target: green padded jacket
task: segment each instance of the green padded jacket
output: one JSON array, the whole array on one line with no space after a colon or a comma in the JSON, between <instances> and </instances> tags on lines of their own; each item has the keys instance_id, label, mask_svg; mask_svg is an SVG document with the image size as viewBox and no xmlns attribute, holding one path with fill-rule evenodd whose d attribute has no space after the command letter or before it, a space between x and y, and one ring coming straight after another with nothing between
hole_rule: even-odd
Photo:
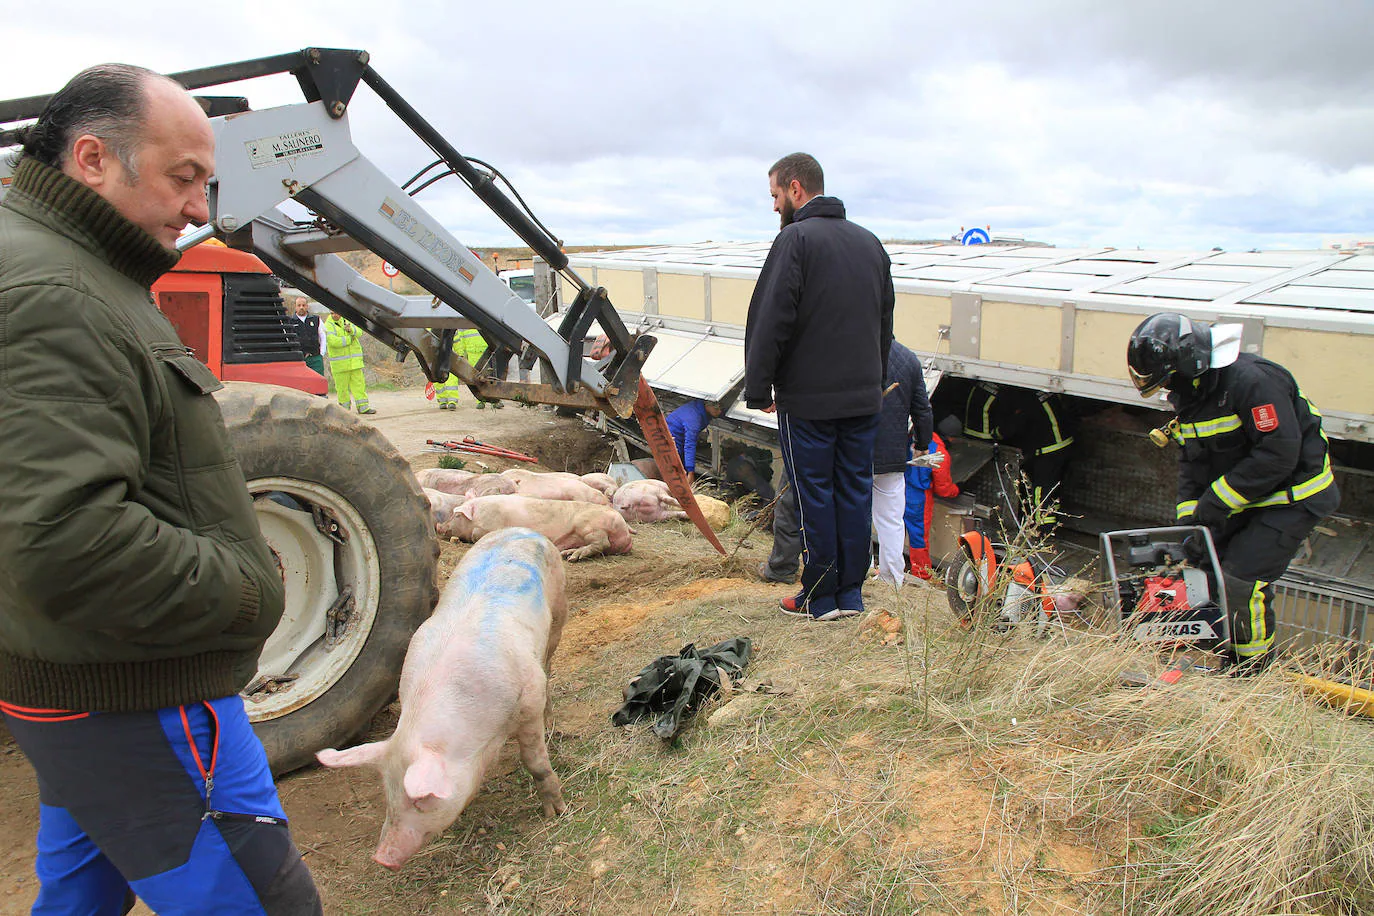
<instances>
[{"instance_id":1,"label":"green padded jacket","mask_svg":"<svg viewBox=\"0 0 1374 916\"><path fill-rule=\"evenodd\" d=\"M232 451L213 391L222 385L189 351L154 303L149 286L179 259L88 187L33 159L23 159L0 209L0 700L25 707L116 712L148 710L230 695L253 677L261 648L283 612L282 575L260 531L242 471Z\"/></svg>"}]
</instances>

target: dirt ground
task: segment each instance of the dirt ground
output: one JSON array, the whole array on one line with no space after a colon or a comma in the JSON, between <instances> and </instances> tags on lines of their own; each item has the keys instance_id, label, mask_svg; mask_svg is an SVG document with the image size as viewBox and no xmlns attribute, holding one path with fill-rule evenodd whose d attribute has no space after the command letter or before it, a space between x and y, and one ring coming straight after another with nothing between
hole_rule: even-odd
<instances>
[{"instance_id":1,"label":"dirt ground","mask_svg":"<svg viewBox=\"0 0 1374 916\"><path fill-rule=\"evenodd\" d=\"M720 538L735 555L722 560L688 524L637 525L633 553L567 565L570 616L553 663L550 760L563 782L568 815L544 820L530 781L509 745L459 820L396 875L370 862L386 811L375 772L306 768L279 780L281 799L329 914L817 913L1030 914L1167 913L1171 916L1373 913L1374 829L1369 827L1374 743L1360 722L1310 706L1279 673L1268 679L1187 678L1174 690L1123 691L1118 685L1124 666L1160 673L1165 662L1120 649L1087 626L1047 641L1007 634L986 639L955 621L938 586L865 586L868 617L816 625L780 615L776 603L791 587L760 583L747 574L771 547L771 536L736 520ZM478 411L467 393L458 412L441 412L414 387L373 392L374 421L416 469L438 464L425 440L469 436L537 456L543 470L603 470L611 445L579 420L516 405ZM746 635L754 649L744 683L708 705L675 741L662 742L641 725L619 730L609 723L627 681L657 656ZM27 913L36 890L33 866L37 792L32 770L0 729L0 916ZM1177 876L1215 862L1197 894L1158 910L1151 901L1193 885ZM1286 889L1255 896L1254 860L1281 877ZM390 735L400 711L394 703L369 723L366 741ZM446 581L468 545L443 544L439 576ZM1265 813L1287 824L1256 832L1251 819ZM1244 905L1204 906L1223 889ZM503 459L472 459L495 471L511 465ZM1323 853L1327 832L1345 853ZM1224 730L1235 740L1200 740Z\"/></svg>"},{"instance_id":2,"label":"dirt ground","mask_svg":"<svg viewBox=\"0 0 1374 916\"><path fill-rule=\"evenodd\" d=\"M476 401L464 390L459 410L440 412L421 387L369 393L378 415L367 418L386 434L415 469L438 466L439 453L427 450L426 439L461 439L464 435L539 457L539 470L604 470L610 458L610 443L578 419L556 417L550 410L507 404L501 409L476 409ZM654 546L637 548L636 554L570 565L570 598L575 616L603 602L611 606L591 625L584 615L570 621L559 656L567 660L602 650L620 632L687 595L726 587L758 590L762 601L776 600L764 585L727 580L689 587L688 591L624 605L624 598L651 588L675 572L663 563L668 556L680 567L713 560L714 554L688 525L669 524L647 533ZM286 776L278 786L295 835L324 892L327 912L339 910L343 897L356 898L353 883L359 870L373 869L369 859L384 814L374 774L309 769ZM32 871L38 795L32 769L0 725L0 783L5 801L0 807L0 916L28 913L38 885ZM602 728L606 708L568 712L568 717L586 727ZM441 553L440 576L445 580L466 548L445 544ZM397 711L393 707L380 713L368 733L383 737L394 727ZM476 468L504 469L518 462L463 456ZM767 537L756 537L741 557L762 558L768 545ZM377 901L360 911L407 912ZM516 764L509 758L502 763L507 770ZM601 705L619 702L612 695Z\"/></svg>"},{"instance_id":3,"label":"dirt ground","mask_svg":"<svg viewBox=\"0 0 1374 916\"><path fill-rule=\"evenodd\" d=\"M889 884L875 893L893 895L894 885L943 870L933 912L1072 912L1075 877L1101 866L1098 853L1062 837L1046 835L1029 844L998 839L986 850L998 803L986 769L924 759L918 742L880 766L871 748L892 738L871 717L902 693L902 665L891 652L869 679L838 679L839 698L812 694L832 677L807 671L814 664L872 664L874 648L855 621L811 626L778 614L776 602L790 587L760 583L746 574L771 547L771 535L737 521L721 538L736 556L723 561L689 524L638 525L633 554L567 565L570 614L554 664L552 756L572 806L569 817L544 821L510 746L456 826L396 876L370 862L386 810L374 771L309 768L282 777L278 788L294 834L331 913L665 912L658 888L672 895L665 908L679 912L901 912L905 906L852 897L834 902L870 880ZM666 757L653 735L611 728L608 717L621 704L620 688L645 664L694 640L702 644L740 635L754 639L757 677L779 681L790 718L854 701L857 711L843 714L837 741L804 736L795 747L770 749L787 770L770 769L769 757L739 744L717 757L705 742L697 762ZM373 421L417 469L438 465L425 440L467 436L534 455L544 470L605 470L611 444L579 420L513 404L480 410L466 391L458 411L440 412L419 388L372 391ZM33 864L38 789L31 770L6 733L0 732L0 916L26 914L36 891ZM1009 905L997 875L1035 860L1051 871L1037 908ZM704 844L680 864L665 857L649 877L637 844L652 841L672 807L677 848ZM886 835L846 819L880 822L895 804L909 828ZM393 731L400 709L393 703L372 721L365 737L378 740ZM755 806L752 813L720 807L716 780L741 780L732 804ZM443 544L439 574L445 581L468 546ZM940 589L913 585L916 608L942 607ZM639 767L697 766L694 775L636 774ZM474 466L500 470L515 462L471 457ZM870 611L884 609L883 594L867 588ZM828 851L815 839L835 829L840 840ZM630 786L628 799L606 789L618 779ZM642 823L641 804L651 806L656 820ZM865 808L881 797L882 812Z\"/></svg>"}]
</instances>

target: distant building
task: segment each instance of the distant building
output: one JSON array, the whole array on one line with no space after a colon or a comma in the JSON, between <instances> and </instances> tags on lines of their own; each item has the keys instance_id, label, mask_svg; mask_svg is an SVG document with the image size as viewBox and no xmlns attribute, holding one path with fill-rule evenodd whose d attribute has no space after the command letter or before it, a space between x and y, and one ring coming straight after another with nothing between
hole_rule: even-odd
<instances>
[{"instance_id":1,"label":"distant building","mask_svg":"<svg viewBox=\"0 0 1374 916\"><path fill-rule=\"evenodd\" d=\"M1337 238L1323 240L1322 245L1323 250L1347 251L1364 250L1374 250L1374 238L1368 239Z\"/></svg>"}]
</instances>

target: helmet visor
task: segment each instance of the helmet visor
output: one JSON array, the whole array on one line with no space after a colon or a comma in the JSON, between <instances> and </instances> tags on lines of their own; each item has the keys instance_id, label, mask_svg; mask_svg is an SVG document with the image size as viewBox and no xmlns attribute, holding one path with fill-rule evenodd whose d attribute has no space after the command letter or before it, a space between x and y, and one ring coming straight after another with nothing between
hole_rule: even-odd
<instances>
[{"instance_id":1,"label":"helmet visor","mask_svg":"<svg viewBox=\"0 0 1374 916\"><path fill-rule=\"evenodd\" d=\"M1161 372L1154 372L1144 374L1140 373L1133 367L1128 367L1131 381L1142 397L1150 397L1163 388L1167 379Z\"/></svg>"}]
</instances>

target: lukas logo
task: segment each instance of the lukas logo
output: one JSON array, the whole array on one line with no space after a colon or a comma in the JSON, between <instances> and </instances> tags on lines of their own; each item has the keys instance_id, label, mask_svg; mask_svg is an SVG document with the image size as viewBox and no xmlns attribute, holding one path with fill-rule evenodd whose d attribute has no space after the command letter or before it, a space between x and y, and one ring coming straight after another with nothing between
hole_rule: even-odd
<instances>
[{"instance_id":1,"label":"lukas logo","mask_svg":"<svg viewBox=\"0 0 1374 916\"><path fill-rule=\"evenodd\" d=\"M1190 641L1217 638L1216 632L1206 620L1188 620L1147 623L1143 623L1136 627L1132 635L1135 640L1144 642L1157 641Z\"/></svg>"},{"instance_id":2,"label":"lukas logo","mask_svg":"<svg viewBox=\"0 0 1374 916\"><path fill-rule=\"evenodd\" d=\"M1252 416L1256 429L1261 432L1268 432L1278 428L1279 422L1274 405L1270 403L1252 408Z\"/></svg>"}]
</instances>

